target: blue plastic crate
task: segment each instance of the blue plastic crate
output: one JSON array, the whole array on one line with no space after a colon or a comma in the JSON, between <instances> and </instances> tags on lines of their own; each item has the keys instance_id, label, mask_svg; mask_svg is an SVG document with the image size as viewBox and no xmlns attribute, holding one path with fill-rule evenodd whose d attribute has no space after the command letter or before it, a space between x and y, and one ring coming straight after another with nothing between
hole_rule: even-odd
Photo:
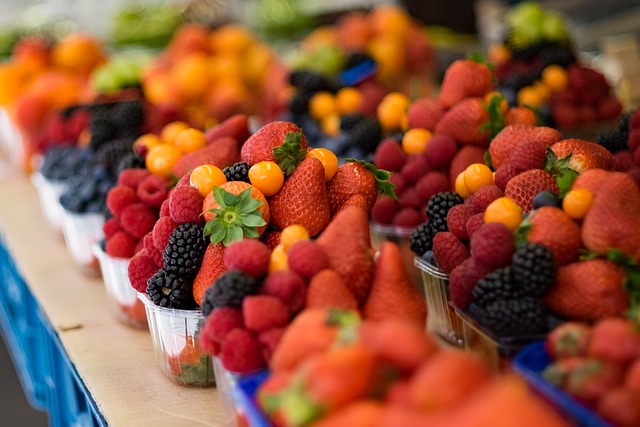
<instances>
[{"instance_id":1,"label":"blue plastic crate","mask_svg":"<svg viewBox=\"0 0 640 427\"><path fill-rule=\"evenodd\" d=\"M257 405L255 401L255 394L262 383L267 379L269 375L268 371L264 371L253 375L241 376L234 385L234 396L238 411L244 416L251 427L271 427L271 424Z\"/></svg>"},{"instance_id":2,"label":"blue plastic crate","mask_svg":"<svg viewBox=\"0 0 640 427\"><path fill-rule=\"evenodd\" d=\"M586 427L613 427L609 423L604 420L596 413L583 405L562 390L548 382L542 377L542 373L547 366L552 362L546 351L544 341L539 341L528 346L519 353L513 360L513 369L528 382L529 385L569 420L577 426Z\"/></svg>"}]
</instances>

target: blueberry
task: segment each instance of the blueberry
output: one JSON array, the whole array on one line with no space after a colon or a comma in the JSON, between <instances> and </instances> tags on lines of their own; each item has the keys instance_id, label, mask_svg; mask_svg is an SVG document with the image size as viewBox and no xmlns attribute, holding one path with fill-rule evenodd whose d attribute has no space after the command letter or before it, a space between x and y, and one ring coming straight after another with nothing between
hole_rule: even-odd
<instances>
[{"instance_id":1,"label":"blueberry","mask_svg":"<svg viewBox=\"0 0 640 427\"><path fill-rule=\"evenodd\" d=\"M534 197L533 202L533 209L537 209L541 207L546 206L561 207L562 203L562 199L555 193L547 190L539 193Z\"/></svg>"},{"instance_id":2,"label":"blueberry","mask_svg":"<svg viewBox=\"0 0 640 427\"><path fill-rule=\"evenodd\" d=\"M433 256L433 251L431 250L427 250L421 257L422 260L430 264L435 265L435 260Z\"/></svg>"}]
</instances>

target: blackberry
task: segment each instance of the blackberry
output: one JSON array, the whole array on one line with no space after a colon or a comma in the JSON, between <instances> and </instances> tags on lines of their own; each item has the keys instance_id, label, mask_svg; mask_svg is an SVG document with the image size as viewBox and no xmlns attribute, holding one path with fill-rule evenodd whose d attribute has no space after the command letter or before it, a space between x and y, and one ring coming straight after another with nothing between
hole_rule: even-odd
<instances>
[{"instance_id":1,"label":"blackberry","mask_svg":"<svg viewBox=\"0 0 640 427\"><path fill-rule=\"evenodd\" d=\"M542 49L540 53L540 57L545 67L549 65L559 65L565 68L572 64L576 63L576 58L574 52L568 47L564 45L555 44L546 46Z\"/></svg>"},{"instance_id":2,"label":"blackberry","mask_svg":"<svg viewBox=\"0 0 640 427\"><path fill-rule=\"evenodd\" d=\"M203 228L195 223L183 223L176 227L169 238L169 241L163 252L164 269L169 273L189 279L194 278L200 267L206 247L206 243L203 237Z\"/></svg>"},{"instance_id":3,"label":"blackberry","mask_svg":"<svg viewBox=\"0 0 640 427\"><path fill-rule=\"evenodd\" d=\"M193 283L191 280L168 273L165 269L159 269L147 282L147 293L152 302L161 307L177 309L190 309L194 308L195 304L193 297L192 287Z\"/></svg>"},{"instance_id":4,"label":"blackberry","mask_svg":"<svg viewBox=\"0 0 640 427\"><path fill-rule=\"evenodd\" d=\"M517 336L543 333L547 331L547 315L545 306L540 299L532 297L525 297L516 299L502 299L495 301L486 307L480 307L472 303L469 310L470 314L482 325L497 335L502 336Z\"/></svg>"},{"instance_id":5,"label":"blackberry","mask_svg":"<svg viewBox=\"0 0 640 427\"><path fill-rule=\"evenodd\" d=\"M308 112L308 107L311 96L308 92L304 91L296 91L289 104L289 110L293 115L297 115Z\"/></svg>"},{"instance_id":6,"label":"blackberry","mask_svg":"<svg viewBox=\"0 0 640 427\"><path fill-rule=\"evenodd\" d=\"M203 314L206 316L216 308L226 306L238 308L242 306L242 302L246 296L256 294L260 286L256 279L246 274L239 270L229 270L222 275L207 289L203 298L202 305Z\"/></svg>"},{"instance_id":7,"label":"blackberry","mask_svg":"<svg viewBox=\"0 0 640 427\"><path fill-rule=\"evenodd\" d=\"M552 252L546 246L536 243L528 243L517 249L513 256L511 268L514 282L521 288L525 295L530 296L541 296L552 287L556 279L556 268Z\"/></svg>"},{"instance_id":8,"label":"blackberry","mask_svg":"<svg viewBox=\"0 0 640 427\"><path fill-rule=\"evenodd\" d=\"M525 46L521 46L516 43L510 42L512 53L512 58L515 60L527 60L532 59L543 51L545 45L538 43Z\"/></svg>"},{"instance_id":9,"label":"blackberry","mask_svg":"<svg viewBox=\"0 0 640 427\"><path fill-rule=\"evenodd\" d=\"M96 162L100 164L109 170L115 171L121 159L128 155L129 153L133 153L133 147L134 139L130 138L122 138L113 140L102 145L96 150L94 158Z\"/></svg>"},{"instance_id":10,"label":"blackberry","mask_svg":"<svg viewBox=\"0 0 640 427\"><path fill-rule=\"evenodd\" d=\"M428 251L432 250L432 242L434 235L430 226L430 222L425 222L417 227L412 233L410 237L409 244L410 250L416 254L417 256L421 257Z\"/></svg>"},{"instance_id":11,"label":"blackberry","mask_svg":"<svg viewBox=\"0 0 640 427\"><path fill-rule=\"evenodd\" d=\"M134 152L130 152L122 157L118 162L114 172L115 172L115 175L119 175L125 169L135 168L139 168L144 169L145 167L145 161L143 157Z\"/></svg>"},{"instance_id":12,"label":"blackberry","mask_svg":"<svg viewBox=\"0 0 640 427\"><path fill-rule=\"evenodd\" d=\"M634 112L630 111L622 115L618 121L617 126L617 130L621 137L626 142L628 139L630 129L629 124L630 119ZM626 148L626 143L625 146Z\"/></svg>"},{"instance_id":13,"label":"blackberry","mask_svg":"<svg viewBox=\"0 0 640 427\"><path fill-rule=\"evenodd\" d=\"M311 93L322 91L328 91L334 93L338 90L337 83L333 82L321 74L310 71L298 70L300 71L293 71L289 76L289 83L295 87Z\"/></svg>"},{"instance_id":14,"label":"blackberry","mask_svg":"<svg viewBox=\"0 0 640 427\"><path fill-rule=\"evenodd\" d=\"M99 117L101 118L92 118L90 125L90 129L91 137L89 145L92 148L96 149L115 138L117 134L117 129L111 119Z\"/></svg>"},{"instance_id":15,"label":"blackberry","mask_svg":"<svg viewBox=\"0 0 640 427\"><path fill-rule=\"evenodd\" d=\"M502 267L486 275L479 280L472 292L474 303L480 307L485 308L498 300L511 299L516 299L523 296L520 286L514 282L511 267Z\"/></svg>"},{"instance_id":16,"label":"blackberry","mask_svg":"<svg viewBox=\"0 0 640 427\"><path fill-rule=\"evenodd\" d=\"M349 137L353 145L361 148L365 153L374 152L382 137L382 132L380 124L378 120L373 118L365 117L358 122L349 132Z\"/></svg>"},{"instance_id":17,"label":"blackberry","mask_svg":"<svg viewBox=\"0 0 640 427\"><path fill-rule=\"evenodd\" d=\"M612 153L616 153L617 152L628 148L627 139L628 141L628 130L626 139L620 132L616 131L605 131L607 132L599 133L596 137L596 143L600 145Z\"/></svg>"},{"instance_id":18,"label":"blackberry","mask_svg":"<svg viewBox=\"0 0 640 427\"><path fill-rule=\"evenodd\" d=\"M136 136L140 134L142 125L144 120L144 111L140 102L136 100L133 101L123 102L116 105L111 112L111 118L118 131L124 134Z\"/></svg>"},{"instance_id":19,"label":"blackberry","mask_svg":"<svg viewBox=\"0 0 640 427\"><path fill-rule=\"evenodd\" d=\"M228 181L237 181L250 182L248 177L249 167L248 163L244 162L238 162L230 166L223 168L223 172Z\"/></svg>"},{"instance_id":20,"label":"blackberry","mask_svg":"<svg viewBox=\"0 0 640 427\"><path fill-rule=\"evenodd\" d=\"M77 173L81 165L89 156L82 154L86 151L74 144L72 145L51 146L44 154L43 159L39 172L46 178L53 180L65 180L70 178Z\"/></svg>"},{"instance_id":21,"label":"blackberry","mask_svg":"<svg viewBox=\"0 0 640 427\"><path fill-rule=\"evenodd\" d=\"M368 118L364 114L353 113L351 114L346 114L341 116L340 120L340 129L343 131L349 131L353 129L360 121Z\"/></svg>"},{"instance_id":22,"label":"blackberry","mask_svg":"<svg viewBox=\"0 0 640 427\"><path fill-rule=\"evenodd\" d=\"M440 192L431 197L428 202L427 209L427 214L433 235L434 235L438 232L448 231L446 220L449 211L452 207L463 203L464 201L457 193L451 192Z\"/></svg>"}]
</instances>

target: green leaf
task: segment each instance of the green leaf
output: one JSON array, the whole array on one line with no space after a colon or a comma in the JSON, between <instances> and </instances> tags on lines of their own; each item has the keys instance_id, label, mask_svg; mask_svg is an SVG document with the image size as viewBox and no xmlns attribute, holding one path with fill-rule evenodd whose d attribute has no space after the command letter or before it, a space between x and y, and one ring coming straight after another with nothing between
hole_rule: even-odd
<instances>
[{"instance_id":1,"label":"green leaf","mask_svg":"<svg viewBox=\"0 0 640 427\"><path fill-rule=\"evenodd\" d=\"M267 224L264 220L261 215L251 214L245 216L242 220L242 225L248 227L261 227Z\"/></svg>"},{"instance_id":2,"label":"green leaf","mask_svg":"<svg viewBox=\"0 0 640 427\"><path fill-rule=\"evenodd\" d=\"M259 234L255 228L249 227L242 225L244 226L241 226L244 236L244 237L249 238L258 238L259 236Z\"/></svg>"},{"instance_id":3,"label":"green leaf","mask_svg":"<svg viewBox=\"0 0 640 427\"><path fill-rule=\"evenodd\" d=\"M224 245L227 246L231 243L235 241L238 241L243 239L243 232L241 227L233 227L228 229L225 237L223 241Z\"/></svg>"},{"instance_id":4,"label":"green leaf","mask_svg":"<svg viewBox=\"0 0 640 427\"><path fill-rule=\"evenodd\" d=\"M255 199L250 199L246 204L241 207L241 212L248 214L255 212L258 209L263 205L263 202L259 200Z\"/></svg>"},{"instance_id":5,"label":"green leaf","mask_svg":"<svg viewBox=\"0 0 640 427\"><path fill-rule=\"evenodd\" d=\"M227 191L218 186L215 186L213 189L214 198L215 202L219 205L219 208L223 208L226 207L226 203L224 201L224 194Z\"/></svg>"},{"instance_id":6,"label":"green leaf","mask_svg":"<svg viewBox=\"0 0 640 427\"><path fill-rule=\"evenodd\" d=\"M223 194L223 202L228 206L234 205L238 203L239 199L239 197L229 192L225 191Z\"/></svg>"},{"instance_id":7,"label":"green leaf","mask_svg":"<svg viewBox=\"0 0 640 427\"><path fill-rule=\"evenodd\" d=\"M482 103L483 107L487 112L489 117L488 121L481 125L480 130L489 133L489 139L493 140L496 135L504 128L505 124L504 115L501 108L501 105L505 98L501 95L491 96L489 103L485 102Z\"/></svg>"},{"instance_id":8,"label":"green leaf","mask_svg":"<svg viewBox=\"0 0 640 427\"><path fill-rule=\"evenodd\" d=\"M210 241L215 244L222 242L225 238L227 234L227 230L224 226L221 226L217 227L213 227L213 231L211 233L210 237Z\"/></svg>"},{"instance_id":9,"label":"green leaf","mask_svg":"<svg viewBox=\"0 0 640 427\"><path fill-rule=\"evenodd\" d=\"M516 248L524 245L528 243L528 239L527 238L532 226L531 219L534 214L535 216L535 211L528 214L523 220L519 226L514 233L514 243Z\"/></svg>"},{"instance_id":10,"label":"green leaf","mask_svg":"<svg viewBox=\"0 0 640 427\"><path fill-rule=\"evenodd\" d=\"M567 168L557 174L556 181L560 190L560 197L564 197L570 190L574 181L578 177L579 173L572 169Z\"/></svg>"},{"instance_id":11,"label":"green leaf","mask_svg":"<svg viewBox=\"0 0 640 427\"><path fill-rule=\"evenodd\" d=\"M386 195L391 197L395 200L399 200L398 196L394 192L395 185L389 181L391 175L388 171L376 168L373 164L360 160L353 158L344 158L345 162L351 162L361 164L366 169L372 173L376 181L376 185L381 194Z\"/></svg>"},{"instance_id":12,"label":"green leaf","mask_svg":"<svg viewBox=\"0 0 640 427\"><path fill-rule=\"evenodd\" d=\"M306 157L306 151L301 148L302 132L288 132L285 137L284 142L280 145L274 147L272 151L277 163L280 167L286 176L291 175L297 167Z\"/></svg>"}]
</instances>

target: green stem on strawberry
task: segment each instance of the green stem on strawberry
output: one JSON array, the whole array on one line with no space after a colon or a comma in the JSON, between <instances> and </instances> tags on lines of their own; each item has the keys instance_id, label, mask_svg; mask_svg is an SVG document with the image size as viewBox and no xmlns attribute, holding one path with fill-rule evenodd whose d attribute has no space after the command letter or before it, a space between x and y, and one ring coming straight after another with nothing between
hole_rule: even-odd
<instances>
[{"instance_id":1,"label":"green stem on strawberry","mask_svg":"<svg viewBox=\"0 0 640 427\"><path fill-rule=\"evenodd\" d=\"M277 146L272 149L273 154L278 164L286 176L291 175L297 167L306 157L306 151L301 149L301 142L302 134L298 132L287 132L283 144Z\"/></svg>"},{"instance_id":2,"label":"green stem on strawberry","mask_svg":"<svg viewBox=\"0 0 640 427\"><path fill-rule=\"evenodd\" d=\"M204 238L209 237L211 242L215 244L222 242L225 247L234 241L241 240L244 238L259 238L258 228L266 224L259 209L264 202L252 198L252 189L248 188L236 196L220 187L214 187L213 193L214 199L219 207L208 210L217 216L207 222L204 228Z\"/></svg>"},{"instance_id":3,"label":"green stem on strawberry","mask_svg":"<svg viewBox=\"0 0 640 427\"><path fill-rule=\"evenodd\" d=\"M483 106L489 116L489 120L483 124L480 128L481 131L489 132L489 139L493 140L496 135L505 127L505 122L504 115L501 108L501 105L504 101L504 97L499 95L495 95L490 98L489 102L483 102Z\"/></svg>"},{"instance_id":4,"label":"green stem on strawberry","mask_svg":"<svg viewBox=\"0 0 640 427\"><path fill-rule=\"evenodd\" d=\"M579 173L568 166L572 153L571 153L566 156L559 159L550 147L547 147L545 158L544 170L550 174L555 178L560 190L560 197L564 197L568 191L570 191L572 185Z\"/></svg>"},{"instance_id":5,"label":"green stem on strawberry","mask_svg":"<svg viewBox=\"0 0 640 427\"><path fill-rule=\"evenodd\" d=\"M358 337L358 329L361 323L361 318L358 312L349 310L341 310L335 309L330 311L327 317L326 323L330 325L334 325L339 327L338 336L335 345L345 345L357 341Z\"/></svg>"},{"instance_id":6,"label":"green stem on strawberry","mask_svg":"<svg viewBox=\"0 0 640 427\"><path fill-rule=\"evenodd\" d=\"M386 195L391 197L395 200L399 200L398 196L394 192L395 185L389 181L391 173L385 170L377 169L373 164L360 160L353 158L345 158L344 160L347 162L351 162L360 164L372 173L375 179L377 187L381 194Z\"/></svg>"}]
</instances>

